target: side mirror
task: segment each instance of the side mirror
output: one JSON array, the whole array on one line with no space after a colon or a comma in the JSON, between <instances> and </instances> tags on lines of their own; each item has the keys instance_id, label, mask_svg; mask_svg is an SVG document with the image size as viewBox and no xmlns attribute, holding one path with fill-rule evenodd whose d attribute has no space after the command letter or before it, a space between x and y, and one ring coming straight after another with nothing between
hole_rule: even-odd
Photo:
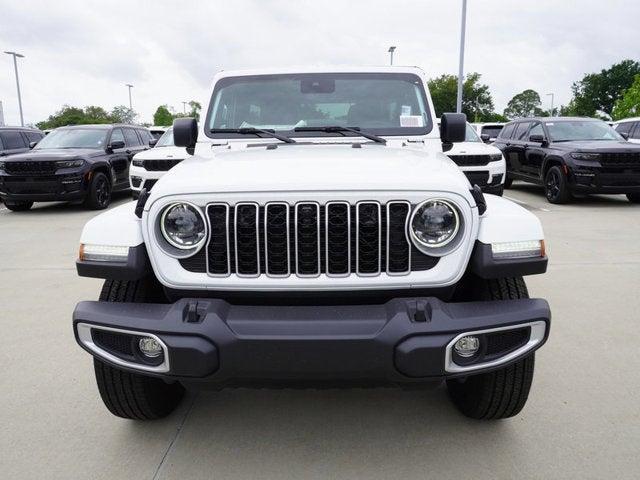
<instances>
[{"instance_id":1,"label":"side mirror","mask_svg":"<svg viewBox=\"0 0 640 480\"><path fill-rule=\"evenodd\" d=\"M33 141L29 143L29 148L32 149L36 146L38 142L34 141Z\"/></svg>"},{"instance_id":2,"label":"side mirror","mask_svg":"<svg viewBox=\"0 0 640 480\"><path fill-rule=\"evenodd\" d=\"M173 127L174 145L180 147L185 147L190 154L193 154L193 150L197 142L198 132L198 126L195 118L179 118L174 120Z\"/></svg>"},{"instance_id":3,"label":"side mirror","mask_svg":"<svg viewBox=\"0 0 640 480\"><path fill-rule=\"evenodd\" d=\"M150 147L154 147L157 144L158 140L159 139L152 138L154 139L150 139L148 143Z\"/></svg>"},{"instance_id":4,"label":"side mirror","mask_svg":"<svg viewBox=\"0 0 640 480\"><path fill-rule=\"evenodd\" d=\"M441 139L443 144L450 145L459 142L464 142L466 135L466 115L461 113L444 113L441 118Z\"/></svg>"},{"instance_id":5,"label":"side mirror","mask_svg":"<svg viewBox=\"0 0 640 480\"><path fill-rule=\"evenodd\" d=\"M490 141L490 137L489 134L481 134L480 136L481 140L485 143L488 143Z\"/></svg>"},{"instance_id":6,"label":"side mirror","mask_svg":"<svg viewBox=\"0 0 640 480\"><path fill-rule=\"evenodd\" d=\"M112 151L124 148L125 146L125 142L123 141L112 141L107 147L108 150Z\"/></svg>"},{"instance_id":7,"label":"side mirror","mask_svg":"<svg viewBox=\"0 0 640 480\"><path fill-rule=\"evenodd\" d=\"M618 132L623 138L626 141L628 141L629 137L629 134L628 133Z\"/></svg>"},{"instance_id":8,"label":"side mirror","mask_svg":"<svg viewBox=\"0 0 640 480\"><path fill-rule=\"evenodd\" d=\"M538 134L534 134L529 136L529 141L535 143L545 144L546 142L544 135Z\"/></svg>"}]
</instances>

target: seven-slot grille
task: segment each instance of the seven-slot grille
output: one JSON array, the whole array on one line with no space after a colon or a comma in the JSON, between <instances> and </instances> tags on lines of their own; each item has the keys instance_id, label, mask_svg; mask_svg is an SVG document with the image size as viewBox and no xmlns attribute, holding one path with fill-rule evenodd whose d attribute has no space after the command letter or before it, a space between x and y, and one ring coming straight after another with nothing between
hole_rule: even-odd
<instances>
[{"instance_id":1,"label":"seven-slot grille","mask_svg":"<svg viewBox=\"0 0 640 480\"><path fill-rule=\"evenodd\" d=\"M233 206L223 203L211 203L205 209L210 227L210 236L205 247L192 257L179 261L186 270L222 277L234 274L241 277L256 277L263 274L273 277L286 277L290 275L301 277L316 277L323 273L334 278L355 274L362 276L372 276L384 273L391 275L406 275L412 271L431 269L439 258L424 255L409 243L406 233L406 224L411 211L411 203L404 201L393 201L383 204L373 201L361 201L354 205L341 201L330 201L323 205L316 202L306 201L292 205L282 202L270 202L263 206L250 202L242 202Z\"/></svg>"},{"instance_id":2,"label":"seven-slot grille","mask_svg":"<svg viewBox=\"0 0 640 480\"><path fill-rule=\"evenodd\" d=\"M599 158L600 162L603 167L624 168L640 169L640 153L632 152L619 152L613 153L602 153Z\"/></svg>"}]
</instances>

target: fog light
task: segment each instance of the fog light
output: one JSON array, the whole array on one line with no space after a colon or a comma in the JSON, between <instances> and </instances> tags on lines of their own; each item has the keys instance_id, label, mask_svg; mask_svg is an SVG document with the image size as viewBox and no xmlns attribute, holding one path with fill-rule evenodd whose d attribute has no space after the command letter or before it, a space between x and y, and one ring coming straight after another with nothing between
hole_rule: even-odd
<instances>
[{"instance_id":1,"label":"fog light","mask_svg":"<svg viewBox=\"0 0 640 480\"><path fill-rule=\"evenodd\" d=\"M163 351L160 343L156 339L149 337L142 337L139 341L138 345L141 352L146 356L150 358L155 358L161 355Z\"/></svg>"},{"instance_id":2,"label":"fog light","mask_svg":"<svg viewBox=\"0 0 640 480\"><path fill-rule=\"evenodd\" d=\"M476 354L479 349L480 341L478 337L474 336L465 336L456 341L454 345L454 349L457 355L464 358L469 358Z\"/></svg>"}]
</instances>

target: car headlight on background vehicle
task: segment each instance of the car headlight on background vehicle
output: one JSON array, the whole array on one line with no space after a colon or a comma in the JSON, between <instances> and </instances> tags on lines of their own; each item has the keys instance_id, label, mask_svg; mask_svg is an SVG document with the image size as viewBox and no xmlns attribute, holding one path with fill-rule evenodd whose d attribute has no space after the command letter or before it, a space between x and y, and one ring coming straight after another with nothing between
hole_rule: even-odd
<instances>
[{"instance_id":1,"label":"car headlight on background vehicle","mask_svg":"<svg viewBox=\"0 0 640 480\"><path fill-rule=\"evenodd\" d=\"M572 158L582 160L598 160L601 156L597 153L576 152L572 152L571 155Z\"/></svg>"},{"instance_id":2,"label":"car headlight on background vehicle","mask_svg":"<svg viewBox=\"0 0 640 480\"><path fill-rule=\"evenodd\" d=\"M59 168L75 168L80 167L84 165L84 160L80 159L76 160L68 160L56 161L56 167Z\"/></svg>"},{"instance_id":3,"label":"car headlight on background vehicle","mask_svg":"<svg viewBox=\"0 0 640 480\"><path fill-rule=\"evenodd\" d=\"M4 161L0 161L0 170L4 170L5 168L5 163Z\"/></svg>"},{"instance_id":4,"label":"car headlight on background vehicle","mask_svg":"<svg viewBox=\"0 0 640 480\"><path fill-rule=\"evenodd\" d=\"M206 225L204 217L199 208L189 203L183 202L170 204L161 215L160 226L163 236L169 244L179 249L184 250L194 249L202 245L205 240L206 234Z\"/></svg>"},{"instance_id":5,"label":"car headlight on background vehicle","mask_svg":"<svg viewBox=\"0 0 640 480\"><path fill-rule=\"evenodd\" d=\"M497 153L495 154L491 154L489 155L490 159L490 161L499 161L502 159L502 155L501 153Z\"/></svg>"},{"instance_id":6,"label":"car headlight on background vehicle","mask_svg":"<svg viewBox=\"0 0 640 480\"><path fill-rule=\"evenodd\" d=\"M418 205L414 210L411 217L409 229L411 237L417 248L424 247L428 249L443 247L451 242L456 236L460 227L460 219L458 211L452 204L445 200L439 199L425 201Z\"/></svg>"},{"instance_id":7,"label":"car headlight on background vehicle","mask_svg":"<svg viewBox=\"0 0 640 480\"><path fill-rule=\"evenodd\" d=\"M132 162L133 166L139 167L143 167L144 163L144 161L140 159L136 159L134 158Z\"/></svg>"}]
</instances>

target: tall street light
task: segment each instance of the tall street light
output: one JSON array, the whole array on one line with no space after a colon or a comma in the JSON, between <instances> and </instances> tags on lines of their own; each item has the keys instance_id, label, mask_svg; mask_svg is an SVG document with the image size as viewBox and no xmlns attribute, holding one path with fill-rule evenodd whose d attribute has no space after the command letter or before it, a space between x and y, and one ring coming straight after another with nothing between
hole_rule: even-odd
<instances>
[{"instance_id":1,"label":"tall street light","mask_svg":"<svg viewBox=\"0 0 640 480\"><path fill-rule=\"evenodd\" d=\"M396 50L396 46L390 46L388 50L388 52L390 55L390 65L393 65L393 61L394 51Z\"/></svg>"},{"instance_id":2,"label":"tall street light","mask_svg":"<svg viewBox=\"0 0 640 480\"><path fill-rule=\"evenodd\" d=\"M132 99L131 90L133 87L133 85L129 84L124 84L128 87L129 101L130 110L134 110L132 108Z\"/></svg>"},{"instance_id":3,"label":"tall street light","mask_svg":"<svg viewBox=\"0 0 640 480\"><path fill-rule=\"evenodd\" d=\"M24 126L23 112L21 98L19 79L17 64L17 58L24 58L24 55L14 52L8 51L3 52L7 54L13 56L15 74L17 90L21 126Z\"/></svg>"},{"instance_id":4,"label":"tall street light","mask_svg":"<svg viewBox=\"0 0 640 480\"><path fill-rule=\"evenodd\" d=\"M189 103L186 101L182 101L183 107L183 112L186 116L186 105Z\"/></svg>"},{"instance_id":5,"label":"tall street light","mask_svg":"<svg viewBox=\"0 0 640 480\"><path fill-rule=\"evenodd\" d=\"M462 0L461 32L460 43L460 52L459 63L458 82L457 95L456 112L461 114L462 106L463 80L464 68L464 56L465 40L466 20L467 0Z\"/></svg>"},{"instance_id":6,"label":"tall street light","mask_svg":"<svg viewBox=\"0 0 640 480\"><path fill-rule=\"evenodd\" d=\"M549 93L545 95L551 97L551 101L550 116L554 116L554 93Z\"/></svg>"}]
</instances>

